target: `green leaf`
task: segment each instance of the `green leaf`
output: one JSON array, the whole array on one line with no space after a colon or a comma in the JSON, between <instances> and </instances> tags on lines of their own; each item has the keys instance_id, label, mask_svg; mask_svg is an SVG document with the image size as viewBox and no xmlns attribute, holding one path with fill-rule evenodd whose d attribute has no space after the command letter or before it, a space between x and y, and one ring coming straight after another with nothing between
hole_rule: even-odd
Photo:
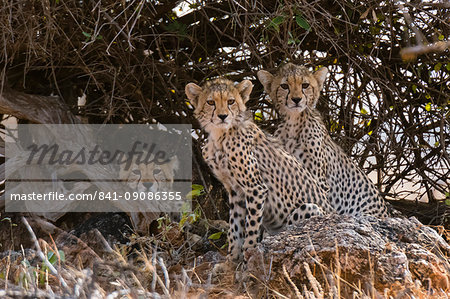
<instances>
[{"instance_id":1,"label":"green leaf","mask_svg":"<svg viewBox=\"0 0 450 299\"><path fill-rule=\"evenodd\" d=\"M193 190L189 192L186 196L187 199L192 199L201 195L202 194L201 190Z\"/></svg>"},{"instance_id":2,"label":"green leaf","mask_svg":"<svg viewBox=\"0 0 450 299\"><path fill-rule=\"evenodd\" d=\"M446 205L449 206L450 206L450 199L446 199L445 202Z\"/></svg>"},{"instance_id":3,"label":"green leaf","mask_svg":"<svg viewBox=\"0 0 450 299\"><path fill-rule=\"evenodd\" d=\"M447 63L446 66L447 71L450 71L450 63Z\"/></svg>"},{"instance_id":4,"label":"green leaf","mask_svg":"<svg viewBox=\"0 0 450 299\"><path fill-rule=\"evenodd\" d=\"M180 229L182 226L183 228L184 223L188 220L188 215L183 215L183 216L180 221L179 224ZM160 228L159 225L158 228Z\"/></svg>"},{"instance_id":5,"label":"green leaf","mask_svg":"<svg viewBox=\"0 0 450 299\"><path fill-rule=\"evenodd\" d=\"M192 184L192 190L200 190L204 189L204 186L202 185L196 184Z\"/></svg>"},{"instance_id":6,"label":"green leaf","mask_svg":"<svg viewBox=\"0 0 450 299\"><path fill-rule=\"evenodd\" d=\"M187 35L187 25L183 23L177 21L173 21L173 22L166 26L165 27L166 30L172 32L176 33L180 36L183 37Z\"/></svg>"},{"instance_id":7,"label":"green leaf","mask_svg":"<svg viewBox=\"0 0 450 299\"><path fill-rule=\"evenodd\" d=\"M58 260L58 255L54 254L53 252L49 252L47 256L48 261L53 265L55 265ZM63 251L62 250L58 250L58 252L61 262L65 262L65 255Z\"/></svg>"},{"instance_id":8,"label":"green leaf","mask_svg":"<svg viewBox=\"0 0 450 299\"><path fill-rule=\"evenodd\" d=\"M213 240L215 240L220 239L220 238L223 233L222 231L220 232L218 232L213 234L208 237L208 239Z\"/></svg>"},{"instance_id":9,"label":"green leaf","mask_svg":"<svg viewBox=\"0 0 450 299\"><path fill-rule=\"evenodd\" d=\"M90 38L91 36L91 34L83 31L82 33L85 37Z\"/></svg>"},{"instance_id":10,"label":"green leaf","mask_svg":"<svg viewBox=\"0 0 450 299\"><path fill-rule=\"evenodd\" d=\"M441 69L442 65L442 63L438 62L440 63L438 63L434 66L434 70L437 72Z\"/></svg>"},{"instance_id":11,"label":"green leaf","mask_svg":"<svg viewBox=\"0 0 450 299\"><path fill-rule=\"evenodd\" d=\"M364 115L368 113L366 109L362 108L361 107L360 113Z\"/></svg>"},{"instance_id":12,"label":"green leaf","mask_svg":"<svg viewBox=\"0 0 450 299\"><path fill-rule=\"evenodd\" d=\"M309 24L302 16L298 15L295 18L297 25L306 30L309 31L310 29L311 28Z\"/></svg>"},{"instance_id":13,"label":"green leaf","mask_svg":"<svg viewBox=\"0 0 450 299\"><path fill-rule=\"evenodd\" d=\"M271 20L271 21L268 26L268 28L272 28L279 32L279 25L281 25L284 21L285 17L283 16L278 16Z\"/></svg>"},{"instance_id":14,"label":"green leaf","mask_svg":"<svg viewBox=\"0 0 450 299\"><path fill-rule=\"evenodd\" d=\"M164 216L157 219L158 227L156 228L161 229L165 223L166 218L164 217L166 216Z\"/></svg>"},{"instance_id":15,"label":"green leaf","mask_svg":"<svg viewBox=\"0 0 450 299\"><path fill-rule=\"evenodd\" d=\"M288 41L288 45L299 43L300 43L300 40L293 37L292 33L289 30L288 34L289 36Z\"/></svg>"},{"instance_id":16,"label":"green leaf","mask_svg":"<svg viewBox=\"0 0 450 299\"><path fill-rule=\"evenodd\" d=\"M431 103L427 103L425 106L425 110L427 111L431 111Z\"/></svg>"},{"instance_id":17,"label":"green leaf","mask_svg":"<svg viewBox=\"0 0 450 299\"><path fill-rule=\"evenodd\" d=\"M204 194L204 187L202 185L194 184L192 186L192 191L189 192L186 196L187 199L192 199L203 194Z\"/></svg>"},{"instance_id":18,"label":"green leaf","mask_svg":"<svg viewBox=\"0 0 450 299\"><path fill-rule=\"evenodd\" d=\"M55 265L55 264L57 261L57 255L52 252L50 252L47 254L47 258L49 262L53 265Z\"/></svg>"},{"instance_id":19,"label":"green leaf","mask_svg":"<svg viewBox=\"0 0 450 299\"><path fill-rule=\"evenodd\" d=\"M65 255L63 251L62 250L58 250L59 255L60 259L61 262L65 262Z\"/></svg>"},{"instance_id":20,"label":"green leaf","mask_svg":"<svg viewBox=\"0 0 450 299\"><path fill-rule=\"evenodd\" d=\"M444 40L445 36L444 38L444 34L443 36L442 34L438 36L438 40L440 41Z\"/></svg>"},{"instance_id":21,"label":"green leaf","mask_svg":"<svg viewBox=\"0 0 450 299\"><path fill-rule=\"evenodd\" d=\"M284 21L285 17L283 16L278 16L276 17L271 21L270 25L274 25L278 26L282 24Z\"/></svg>"},{"instance_id":22,"label":"green leaf","mask_svg":"<svg viewBox=\"0 0 450 299\"><path fill-rule=\"evenodd\" d=\"M417 89L417 85L413 84L412 87L413 94L414 93L416 93Z\"/></svg>"},{"instance_id":23,"label":"green leaf","mask_svg":"<svg viewBox=\"0 0 450 299\"><path fill-rule=\"evenodd\" d=\"M263 116L261 112L255 112L255 113L254 117L255 121L259 121L263 120Z\"/></svg>"}]
</instances>

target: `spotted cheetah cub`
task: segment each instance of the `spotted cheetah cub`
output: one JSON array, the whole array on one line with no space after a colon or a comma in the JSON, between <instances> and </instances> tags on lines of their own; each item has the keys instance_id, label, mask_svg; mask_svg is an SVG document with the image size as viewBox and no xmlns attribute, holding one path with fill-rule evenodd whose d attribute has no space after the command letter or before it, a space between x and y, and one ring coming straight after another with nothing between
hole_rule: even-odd
<instances>
[{"instance_id":1,"label":"spotted cheetah cub","mask_svg":"<svg viewBox=\"0 0 450 299\"><path fill-rule=\"evenodd\" d=\"M203 149L203 156L215 175L224 185L229 195L230 209L228 240L229 244L228 251L231 261L239 261L249 248L255 247L262 228L274 233L288 223L334 210L327 202L326 196L313 177L294 157L286 152L278 142L268 137L254 124L246 111L246 105L253 87L251 81L245 80L236 85L225 78L207 82L202 88L192 82L186 85L185 92L191 104L195 107L194 114L203 129L209 134L207 142Z\"/></svg>"},{"instance_id":2,"label":"spotted cheetah cub","mask_svg":"<svg viewBox=\"0 0 450 299\"><path fill-rule=\"evenodd\" d=\"M276 132L275 137L279 138L287 151L295 156L310 172L319 182L322 188L327 191L327 196L330 203L340 214L355 215L371 215L381 217L387 216L387 207L377 189L370 180L331 138L323 121L318 111L315 107L328 71L323 67L313 73L309 72L305 67L289 63L281 67L275 76L264 70L257 72L258 78L283 120Z\"/></svg>"}]
</instances>

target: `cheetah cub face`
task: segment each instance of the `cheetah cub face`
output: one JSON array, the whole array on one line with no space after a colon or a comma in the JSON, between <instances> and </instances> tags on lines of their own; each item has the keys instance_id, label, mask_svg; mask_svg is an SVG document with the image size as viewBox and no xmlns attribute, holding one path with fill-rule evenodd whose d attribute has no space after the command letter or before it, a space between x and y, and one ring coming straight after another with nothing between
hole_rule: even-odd
<instances>
[{"instance_id":1,"label":"cheetah cub face","mask_svg":"<svg viewBox=\"0 0 450 299\"><path fill-rule=\"evenodd\" d=\"M328 71L324 66L312 74L307 68L289 63L279 69L275 76L266 71L262 70L257 73L258 80L263 84L264 88L274 103L275 107L282 116L287 116L291 114L297 114L303 112L306 108L314 109Z\"/></svg>"},{"instance_id":2,"label":"cheetah cub face","mask_svg":"<svg viewBox=\"0 0 450 299\"><path fill-rule=\"evenodd\" d=\"M120 165L120 170L119 175L120 179L125 180L127 185L134 191L145 192L170 191L174 181L175 173L178 169L179 165L177 157L174 156L166 163L160 165L153 162L149 163L142 162L138 163L134 157L128 168L126 167L126 163Z\"/></svg>"},{"instance_id":3,"label":"cheetah cub face","mask_svg":"<svg viewBox=\"0 0 450 299\"><path fill-rule=\"evenodd\" d=\"M217 79L208 82L202 87L192 83L186 84L185 91L187 96L191 103L195 108L194 115L206 132L211 133L227 130L232 126L243 119L246 109L245 104L248 100L253 86L250 81L245 80L236 85L231 81L224 79Z\"/></svg>"}]
</instances>

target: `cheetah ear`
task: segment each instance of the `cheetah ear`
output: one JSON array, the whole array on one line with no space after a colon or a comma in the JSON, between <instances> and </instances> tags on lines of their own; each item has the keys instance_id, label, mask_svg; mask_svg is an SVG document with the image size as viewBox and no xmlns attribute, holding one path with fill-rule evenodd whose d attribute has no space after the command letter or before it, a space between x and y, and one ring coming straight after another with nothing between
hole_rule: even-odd
<instances>
[{"instance_id":1,"label":"cheetah ear","mask_svg":"<svg viewBox=\"0 0 450 299\"><path fill-rule=\"evenodd\" d=\"M167 165L167 167L162 168L162 169L166 176L170 181L173 181L176 177L176 173L178 172L179 168L179 161L177 156L172 156L174 157L171 157L168 163L163 165ZM170 172L170 169L173 170L173 178L172 175Z\"/></svg>"},{"instance_id":2,"label":"cheetah ear","mask_svg":"<svg viewBox=\"0 0 450 299\"><path fill-rule=\"evenodd\" d=\"M175 172L179 170L179 161L177 156L173 156L170 161L171 166L172 168Z\"/></svg>"},{"instance_id":3,"label":"cheetah ear","mask_svg":"<svg viewBox=\"0 0 450 299\"><path fill-rule=\"evenodd\" d=\"M328 70L326 67L322 67L313 74L318 83L319 87L319 90L322 90L324 82L326 78L327 72L328 74Z\"/></svg>"},{"instance_id":4,"label":"cheetah ear","mask_svg":"<svg viewBox=\"0 0 450 299\"><path fill-rule=\"evenodd\" d=\"M253 84L248 80L243 80L243 81L239 83L236 87L244 103L244 104L249 100L251 92L253 88Z\"/></svg>"},{"instance_id":5,"label":"cheetah ear","mask_svg":"<svg viewBox=\"0 0 450 299\"><path fill-rule=\"evenodd\" d=\"M194 83L190 83L185 86L185 92L188 98L193 106L196 107L198 103L198 97L201 93L202 92L202 88Z\"/></svg>"},{"instance_id":6,"label":"cheetah ear","mask_svg":"<svg viewBox=\"0 0 450 299\"><path fill-rule=\"evenodd\" d=\"M266 71L262 70L261 70L257 72L257 76L259 80L262 84L266 93L270 93L271 91L271 84L273 80L274 76L270 73Z\"/></svg>"}]
</instances>

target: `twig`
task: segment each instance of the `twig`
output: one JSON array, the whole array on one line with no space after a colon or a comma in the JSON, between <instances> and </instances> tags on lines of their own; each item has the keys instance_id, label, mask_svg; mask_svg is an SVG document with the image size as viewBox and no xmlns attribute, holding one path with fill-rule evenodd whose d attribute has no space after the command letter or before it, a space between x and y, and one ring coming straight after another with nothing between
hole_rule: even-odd
<instances>
[{"instance_id":1,"label":"twig","mask_svg":"<svg viewBox=\"0 0 450 299\"><path fill-rule=\"evenodd\" d=\"M61 284L66 291L66 292L71 293L71 291L64 279L50 262L49 262L47 258L43 253L41 249L38 241L37 238L28 222L25 217L22 217L22 221L26 227L30 234L36 248L37 252L38 255L52 273L54 275L58 278Z\"/></svg>"},{"instance_id":2,"label":"twig","mask_svg":"<svg viewBox=\"0 0 450 299\"><path fill-rule=\"evenodd\" d=\"M307 262L303 262L303 265L305 269L306 273L306 275L310 283L316 298L323 298L323 291L321 286L317 280L312 274L311 270L308 263Z\"/></svg>"},{"instance_id":3,"label":"twig","mask_svg":"<svg viewBox=\"0 0 450 299\"><path fill-rule=\"evenodd\" d=\"M162 258L160 256L158 259L158 263L161 267L163 271L163 273L165 280L165 291L166 295L168 295L168 291L170 288L170 281L167 269Z\"/></svg>"},{"instance_id":4,"label":"twig","mask_svg":"<svg viewBox=\"0 0 450 299\"><path fill-rule=\"evenodd\" d=\"M109 49L120 34L124 34L127 36L127 40L129 45L130 45L130 51L132 51L134 50L134 46L132 46L129 37L130 39L129 35L125 34L124 32L125 27L127 27L129 22L130 22L133 17L137 12L135 9L131 16L127 20L123 27L122 27L109 44L106 50L106 54L107 52L109 56L110 54ZM133 0L119 15L121 14L130 8L136 1L137 0ZM117 15L116 18L118 17ZM136 18L138 17L137 15Z\"/></svg>"},{"instance_id":5,"label":"twig","mask_svg":"<svg viewBox=\"0 0 450 299\"><path fill-rule=\"evenodd\" d=\"M297 298L302 299L304 298L301 294L297 287L291 279L287 272L285 265L283 264L282 268L283 272L284 275L288 282L290 283L294 290L296 297Z\"/></svg>"},{"instance_id":6,"label":"twig","mask_svg":"<svg viewBox=\"0 0 450 299\"><path fill-rule=\"evenodd\" d=\"M413 31L415 33L416 37L417 44L422 45L426 39L425 38L421 32L415 25L411 17L402 4L399 4L398 6L406 21L408 25Z\"/></svg>"}]
</instances>

